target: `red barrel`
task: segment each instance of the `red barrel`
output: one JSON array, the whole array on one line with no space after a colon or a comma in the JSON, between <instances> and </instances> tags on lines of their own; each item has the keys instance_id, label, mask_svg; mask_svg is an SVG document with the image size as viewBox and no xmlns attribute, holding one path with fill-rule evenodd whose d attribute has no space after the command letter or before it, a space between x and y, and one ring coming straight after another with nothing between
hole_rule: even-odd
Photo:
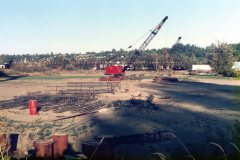
<instances>
[{"instance_id":1,"label":"red barrel","mask_svg":"<svg viewBox=\"0 0 240 160\"><path fill-rule=\"evenodd\" d=\"M6 147L7 143L7 138L6 134L0 134L0 147L1 145L4 149Z\"/></svg>"},{"instance_id":2,"label":"red barrel","mask_svg":"<svg viewBox=\"0 0 240 160\"><path fill-rule=\"evenodd\" d=\"M1 134L0 135L0 148L1 146L3 150L6 151L9 146L9 141L7 135L8 134L3 134L5 133Z\"/></svg>"},{"instance_id":3,"label":"red barrel","mask_svg":"<svg viewBox=\"0 0 240 160\"><path fill-rule=\"evenodd\" d=\"M62 157L64 156L64 152L67 150L68 146L68 134L54 134L53 136L52 134L52 139L54 143L54 157Z\"/></svg>"},{"instance_id":4,"label":"red barrel","mask_svg":"<svg viewBox=\"0 0 240 160\"><path fill-rule=\"evenodd\" d=\"M29 100L28 102L29 114L32 115L38 115L38 113L37 108L38 104L37 100Z\"/></svg>"},{"instance_id":5,"label":"red barrel","mask_svg":"<svg viewBox=\"0 0 240 160\"><path fill-rule=\"evenodd\" d=\"M53 153L52 155L53 149L53 142L51 141L36 141L38 142L34 142L34 146L36 153L36 157L39 158L53 158Z\"/></svg>"}]
</instances>

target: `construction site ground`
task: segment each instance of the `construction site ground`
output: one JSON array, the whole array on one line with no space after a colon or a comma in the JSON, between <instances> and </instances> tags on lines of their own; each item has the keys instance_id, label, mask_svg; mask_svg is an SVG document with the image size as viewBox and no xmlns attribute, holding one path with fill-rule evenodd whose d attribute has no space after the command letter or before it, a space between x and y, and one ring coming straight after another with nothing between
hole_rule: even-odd
<instances>
[{"instance_id":1,"label":"construction site ground","mask_svg":"<svg viewBox=\"0 0 240 160\"><path fill-rule=\"evenodd\" d=\"M154 143L134 144L120 145L116 150L116 155L125 159L148 159L155 153L160 153L166 156L190 156L186 149L195 157L204 156L204 154L211 156L222 155L222 153L213 143L219 144L225 149L226 153L230 153L234 148L230 146L233 142L233 127L236 120L240 120L240 80L193 77L186 75L174 75L179 78L179 82L173 83L169 82L155 83L150 78L139 81L121 81L121 88L114 93L105 93L96 95L97 99L102 101L104 105L95 112L71 118L61 120L61 118L77 114L70 111L59 113L55 113L51 110L44 112L40 110L38 116L30 116L27 107L27 103L25 109L19 109L17 105L9 109L0 110L0 122L2 132L15 133L19 133L18 145L18 149L25 152L33 147L33 142L37 140L44 140L50 138L52 133L65 133L69 134L69 142L73 150L77 151L81 150L81 142L91 140L96 136L113 135L117 136L126 135L148 133L163 131L169 134L165 140ZM12 99L17 96L22 96L26 95L30 92L36 92L41 91L41 93L49 92L49 86L63 85L69 82L92 81L98 81L97 78L70 78L53 80L45 79L20 79L4 81L0 82L0 101ZM153 94L153 101L149 102L145 101ZM151 72L148 76L153 76L157 73Z\"/></svg>"}]
</instances>

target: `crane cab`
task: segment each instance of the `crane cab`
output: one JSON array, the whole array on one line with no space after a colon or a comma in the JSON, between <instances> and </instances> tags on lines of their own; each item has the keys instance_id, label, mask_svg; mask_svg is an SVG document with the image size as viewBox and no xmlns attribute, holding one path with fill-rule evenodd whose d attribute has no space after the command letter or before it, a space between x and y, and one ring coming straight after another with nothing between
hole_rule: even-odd
<instances>
[{"instance_id":1,"label":"crane cab","mask_svg":"<svg viewBox=\"0 0 240 160\"><path fill-rule=\"evenodd\" d=\"M109 75L108 76L102 77L98 80L103 81L119 81L124 80L125 71L124 70L123 66L115 65L117 66L106 66L105 71L105 75Z\"/></svg>"},{"instance_id":2,"label":"crane cab","mask_svg":"<svg viewBox=\"0 0 240 160\"><path fill-rule=\"evenodd\" d=\"M124 75L125 73L124 69L123 71L123 66L106 66L105 71L105 75Z\"/></svg>"}]
</instances>

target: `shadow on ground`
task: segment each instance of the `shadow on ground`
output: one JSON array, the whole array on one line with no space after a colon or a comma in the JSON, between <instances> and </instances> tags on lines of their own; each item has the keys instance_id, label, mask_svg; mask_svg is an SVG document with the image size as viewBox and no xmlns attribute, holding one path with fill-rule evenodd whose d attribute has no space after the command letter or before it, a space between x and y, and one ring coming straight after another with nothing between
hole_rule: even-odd
<instances>
[{"instance_id":1,"label":"shadow on ground","mask_svg":"<svg viewBox=\"0 0 240 160\"><path fill-rule=\"evenodd\" d=\"M19 79L23 77L27 77L25 76L5 76L7 77L3 77L5 78L1 80L0 78L0 83L3 82L5 82Z\"/></svg>"},{"instance_id":2,"label":"shadow on ground","mask_svg":"<svg viewBox=\"0 0 240 160\"><path fill-rule=\"evenodd\" d=\"M153 84L146 83L138 84L141 88L156 96L170 96L171 100L160 100L161 103L153 105L144 101L118 101L114 102L109 109L110 114L106 116L99 116L94 118L92 122L96 127L94 131L94 135L129 135L139 133L146 133L158 131L166 131L170 133L167 137L166 135L161 142L136 144L122 144L116 148L116 157L126 159L151 159L154 153L162 153L170 159L189 159L185 157L193 156L197 159L235 159L238 154L236 148L230 143L236 143L233 125L236 120L240 120L240 109L236 94L240 89L234 86L220 85L196 82L180 82L178 83ZM222 151L219 147L223 147L224 153Z\"/></svg>"}]
</instances>

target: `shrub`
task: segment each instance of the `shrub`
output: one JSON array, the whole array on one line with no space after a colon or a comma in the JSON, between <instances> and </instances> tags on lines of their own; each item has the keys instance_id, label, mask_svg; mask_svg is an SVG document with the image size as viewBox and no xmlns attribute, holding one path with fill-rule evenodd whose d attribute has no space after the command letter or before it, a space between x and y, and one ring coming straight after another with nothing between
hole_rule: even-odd
<instances>
[{"instance_id":1,"label":"shrub","mask_svg":"<svg viewBox=\"0 0 240 160\"><path fill-rule=\"evenodd\" d=\"M233 52L231 46L224 43L219 42L216 44L212 44L211 49L211 54L208 56L209 62L217 72L217 73L222 75L226 77L235 77L236 75L234 71L232 70L233 60Z\"/></svg>"},{"instance_id":2,"label":"shrub","mask_svg":"<svg viewBox=\"0 0 240 160\"><path fill-rule=\"evenodd\" d=\"M231 69L227 70L219 70L221 71L217 72L225 77L237 77L237 72ZM240 76L240 75L239 74L239 76Z\"/></svg>"},{"instance_id":3,"label":"shrub","mask_svg":"<svg viewBox=\"0 0 240 160\"><path fill-rule=\"evenodd\" d=\"M36 72L44 72L49 70L49 68L43 65L44 66L40 66L35 64L31 65L22 63L17 63L19 64L14 64L12 67L13 70L21 72L29 72L27 73Z\"/></svg>"},{"instance_id":4,"label":"shrub","mask_svg":"<svg viewBox=\"0 0 240 160\"><path fill-rule=\"evenodd\" d=\"M71 64L70 64L66 66L66 70L74 70L75 69L73 65Z\"/></svg>"},{"instance_id":5,"label":"shrub","mask_svg":"<svg viewBox=\"0 0 240 160\"><path fill-rule=\"evenodd\" d=\"M240 78L240 71L235 71L236 75L236 77Z\"/></svg>"}]
</instances>

